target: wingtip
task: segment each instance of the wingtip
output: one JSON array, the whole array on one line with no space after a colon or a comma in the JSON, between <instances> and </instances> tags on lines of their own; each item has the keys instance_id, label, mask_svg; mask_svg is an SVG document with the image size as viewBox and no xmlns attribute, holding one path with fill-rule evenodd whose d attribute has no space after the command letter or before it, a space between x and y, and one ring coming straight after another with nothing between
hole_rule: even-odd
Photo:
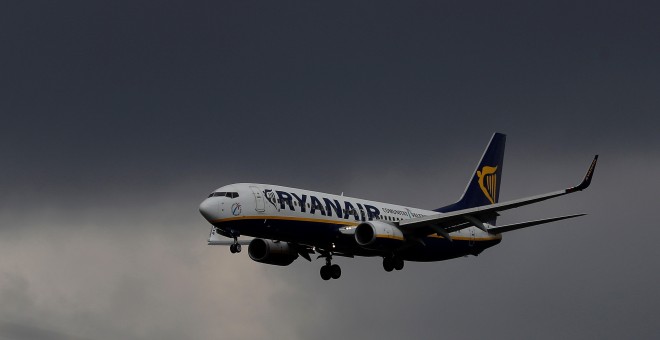
<instances>
[{"instance_id":1,"label":"wingtip","mask_svg":"<svg viewBox=\"0 0 660 340\"><path fill-rule=\"evenodd\" d=\"M580 191L586 189L590 185L597 162L598 158L598 155L596 154L583 180L578 186L567 189L567 193L568 192Z\"/></svg>"}]
</instances>

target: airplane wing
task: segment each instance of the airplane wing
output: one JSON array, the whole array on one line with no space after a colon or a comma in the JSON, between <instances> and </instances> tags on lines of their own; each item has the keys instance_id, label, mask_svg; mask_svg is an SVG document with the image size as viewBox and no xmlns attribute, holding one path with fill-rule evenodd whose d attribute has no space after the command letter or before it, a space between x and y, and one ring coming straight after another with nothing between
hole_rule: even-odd
<instances>
[{"instance_id":1,"label":"airplane wing","mask_svg":"<svg viewBox=\"0 0 660 340\"><path fill-rule=\"evenodd\" d=\"M230 239L215 232L215 228L212 228L206 245L226 246L230 246L235 243L232 239ZM315 254L312 246L300 244L292 244L296 250L301 256L311 262L310 254ZM246 239L237 239L236 243L245 246L249 245L254 238L250 238Z\"/></svg>"},{"instance_id":2,"label":"airplane wing","mask_svg":"<svg viewBox=\"0 0 660 340\"><path fill-rule=\"evenodd\" d=\"M436 233L448 238L448 233L473 226L474 226L486 232L495 233L513 230L539 224L546 223L562 219L577 217L582 215L574 215L529 222L525 222L521 224L491 228L487 229L481 221L482 221L498 215L498 212L531 204L572 193L586 189L590 184L597 161L599 155L596 155L593 160L582 182L577 186L562 190L515 200L460 210L456 211L400 221L398 227L402 232L420 236L424 236Z\"/></svg>"},{"instance_id":3,"label":"airplane wing","mask_svg":"<svg viewBox=\"0 0 660 340\"><path fill-rule=\"evenodd\" d=\"M230 245L234 244L234 240L213 240L209 239L207 244L210 245L230 246ZM243 245L249 245L249 243L253 240L251 239L241 239L237 240L237 243Z\"/></svg>"},{"instance_id":4,"label":"airplane wing","mask_svg":"<svg viewBox=\"0 0 660 340\"><path fill-rule=\"evenodd\" d=\"M233 244L234 244L233 238L232 240L215 232L215 228L211 228L210 235L209 233L208 245L212 245L229 246ZM252 240L252 238L248 239L239 239L238 238L237 243L243 245L249 245L249 244Z\"/></svg>"},{"instance_id":5,"label":"airplane wing","mask_svg":"<svg viewBox=\"0 0 660 340\"><path fill-rule=\"evenodd\" d=\"M494 234L498 234L515 230L529 227L541 224L553 222L566 219L578 217L586 215L587 214L573 214L575 215L570 215L531 221L525 222L492 227L488 228L488 232Z\"/></svg>"}]
</instances>

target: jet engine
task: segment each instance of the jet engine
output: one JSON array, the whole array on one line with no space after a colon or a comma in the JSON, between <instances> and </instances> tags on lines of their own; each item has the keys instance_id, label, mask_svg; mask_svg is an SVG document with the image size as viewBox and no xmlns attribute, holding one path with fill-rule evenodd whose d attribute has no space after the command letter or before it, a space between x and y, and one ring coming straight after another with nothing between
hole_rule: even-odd
<instances>
[{"instance_id":1,"label":"jet engine","mask_svg":"<svg viewBox=\"0 0 660 340\"><path fill-rule=\"evenodd\" d=\"M405 242L405 238L402 232L396 227L390 224L377 221L371 221L367 222L364 222L358 225L355 231L355 237L357 244L364 248L375 250L392 250L398 248Z\"/></svg>"},{"instance_id":2,"label":"jet engine","mask_svg":"<svg viewBox=\"0 0 660 340\"><path fill-rule=\"evenodd\" d=\"M290 265L293 261L297 259L299 255L295 248L287 242L277 242L270 240L255 238L250 243L248 247L248 253L250 258L254 261L273 265L286 266Z\"/></svg>"}]
</instances>

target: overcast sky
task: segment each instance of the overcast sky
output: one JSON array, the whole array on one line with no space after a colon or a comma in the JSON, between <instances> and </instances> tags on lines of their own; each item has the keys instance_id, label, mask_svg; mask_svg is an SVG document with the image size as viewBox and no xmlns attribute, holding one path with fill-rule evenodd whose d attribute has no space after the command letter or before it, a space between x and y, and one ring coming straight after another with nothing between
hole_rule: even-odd
<instances>
[{"instance_id":1,"label":"overcast sky","mask_svg":"<svg viewBox=\"0 0 660 340\"><path fill-rule=\"evenodd\" d=\"M4 4L0 13L0 155L0 339L284 339L519 338L657 338L660 334L660 275L657 219L660 161L660 6L657 2L389 1L241 1L17 1ZM284 268L252 262L245 252L232 256L227 248L206 246L210 226L198 212L198 204L216 187L243 181L285 185L425 208L436 208L457 200L487 142L495 130L508 135L500 200L507 200L560 189L579 183L595 153L602 155L590 189L574 195L507 212L498 221L505 223L583 212L589 216L505 234L503 242L478 256L433 263L407 263L404 271L385 273L379 259L335 259L344 268L341 280L321 281L318 272L324 261L298 261Z\"/></svg>"}]
</instances>

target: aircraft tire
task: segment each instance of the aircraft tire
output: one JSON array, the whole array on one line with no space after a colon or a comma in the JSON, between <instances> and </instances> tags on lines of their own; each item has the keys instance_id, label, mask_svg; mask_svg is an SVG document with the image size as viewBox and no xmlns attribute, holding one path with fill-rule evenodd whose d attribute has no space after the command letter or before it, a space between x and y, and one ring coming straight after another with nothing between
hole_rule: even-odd
<instances>
[{"instance_id":1,"label":"aircraft tire","mask_svg":"<svg viewBox=\"0 0 660 340\"><path fill-rule=\"evenodd\" d=\"M383 258L383 267L385 271L390 272L394 269L394 263L393 259L388 257L384 257L386 258Z\"/></svg>"},{"instance_id":2,"label":"aircraft tire","mask_svg":"<svg viewBox=\"0 0 660 340\"><path fill-rule=\"evenodd\" d=\"M235 248L236 253L240 253L242 249L242 248L241 244L236 243L234 248Z\"/></svg>"},{"instance_id":3,"label":"aircraft tire","mask_svg":"<svg viewBox=\"0 0 660 340\"><path fill-rule=\"evenodd\" d=\"M235 245L236 246L235 244L231 244L230 247L230 252L233 254L237 252Z\"/></svg>"},{"instance_id":4,"label":"aircraft tire","mask_svg":"<svg viewBox=\"0 0 660 340\"><path fill-rule=\"evenodd\" d=\"M402 259L396 258L395 258L393 262L393 265L394 269L398 271L403 269L404 265L404 261Z\"/></svg>"},{"instance_id":5,"label":"aircraft tire","mask_svg":"<svg viewBox=\"0 0 660 340\"><path fill-rule=\"evenodd\" d=\"M327 281L328 280L331 278L330 266L322 266L320 270L320 274L322 279Z\"/></svg>"},{"instance_id":6,"label":"aircraft tire","mask_svg":"<svg viewBox=\"0 0 660 340\"><path fill-rule=\"evenodd\" d=\"M330 271L332 279L337 279L341 277L341 269L339 265L335 264L330 267Z\"/></svg>"}]
</instances>

